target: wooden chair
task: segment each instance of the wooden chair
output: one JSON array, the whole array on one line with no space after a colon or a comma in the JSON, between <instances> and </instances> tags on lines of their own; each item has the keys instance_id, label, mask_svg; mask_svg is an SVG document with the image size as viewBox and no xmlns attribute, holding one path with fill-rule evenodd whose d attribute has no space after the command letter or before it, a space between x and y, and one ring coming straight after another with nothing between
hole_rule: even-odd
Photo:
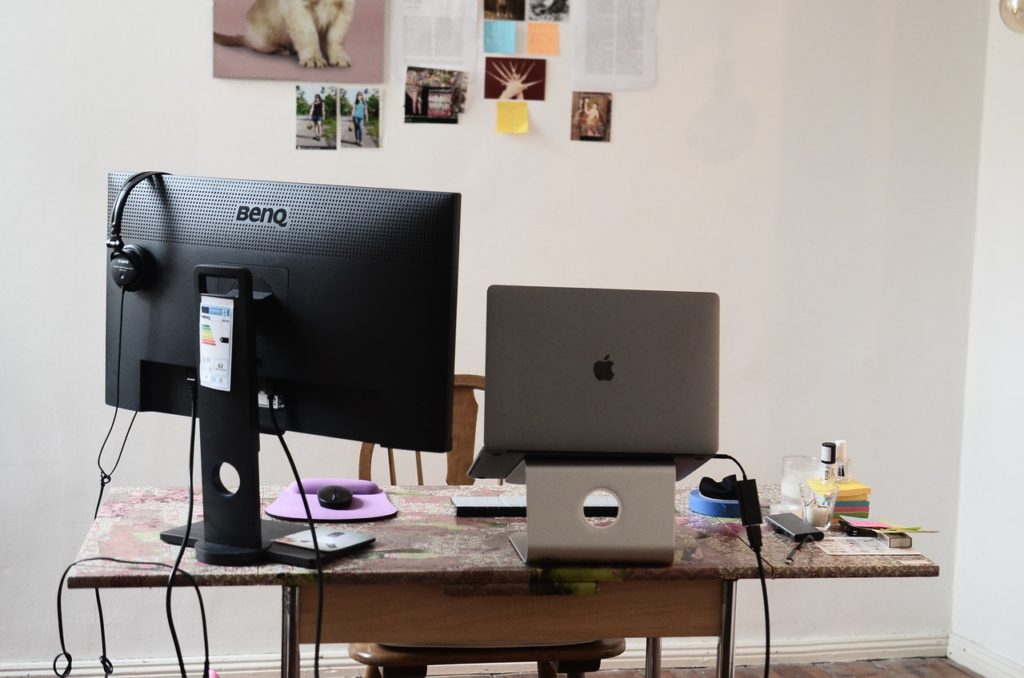
<instances>
[{"instance_id":1,"label":"wooden chair","mask_svg":"<svg viewBox=\"0 0 1024 678\"><path fill-rule=\"evenodd\" d=\"M536 662L539 678L554 678L559 673L565 673L570 678L582 678L585 672L598 670L602 659L618 656L625 650L625 639L617 638L570 644L484 647L430 646L407 646L378 643L354 643L349 645L349 654L355 660L367 665L363 678L424 678L428 666L487 663ZM454 375L452 449L447 455L447 485L468 485L475 481L466 474L474 458L478 406L474 391L485 389L485 378L478 375ZM370 481L372 458L376 443L363 442L359 462L359 478ZM387 448L391 485L397 484L393 449ZM421 453L416 450L417 483L423 485Z\"/></svg>"},{"instance_id":2,"label":"wooden chair","mask_svg":"<svg viewBox=\"0 0 1024 678\"><path fill-rule=\"evenodd\" d=\"M478 407L474 391L485 389L485 377L477 375L458 375L454 375L453 400L452 449L447 454L447 465L446 484L451 485L468 485L474 483L474 479L466 475L475 457L475 447ZM363 442L360 451L358 471L360 479L371 480L372 457L377 444L373 442ZM387 448L391 485L397 485L393 448ZM415 454L418 485L424 485L421 452L416 449Z\"/></svg>"}]
</instances>

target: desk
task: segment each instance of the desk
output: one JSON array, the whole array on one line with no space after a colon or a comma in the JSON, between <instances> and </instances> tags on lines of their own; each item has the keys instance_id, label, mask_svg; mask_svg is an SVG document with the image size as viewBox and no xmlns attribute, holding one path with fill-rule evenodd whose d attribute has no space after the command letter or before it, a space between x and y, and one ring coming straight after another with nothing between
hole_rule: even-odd
<instances>
[{"instance_id":1,"label":"desk","mask_svg":"<svg viewBox=\"0 0 1024 678\"><path fill-rule=\"evenodd\" d=\"M449 499L455 493L492 494L501 490L493 486L424 488L385 488L400 513L393 519L353 526L376 535L374 547L335 562L326 568L324 642L451 642L468 644L537 640L567 642L605 637L648 637L718 636L718 675L732 676L736 581L758 578L755 557L740 537L742 529L736 522L689 514L686 488L677 488L676 561L669 567L568 567L542 568L523 565L507 539L512 532L526 528L525 519L457 518ZM102 556L172 563L178 548L159 542L158 532L184 521L186 493L182 489L112 488L87 536L78 558ZM181 564L203 586L264 585L282 587L282 676L298 677L298 643L312 642L316 607L316 572L278 564L240 567L212 566L196 562L190 550ZM766 532L763 553L768 578L938 576L938 566L923 557L829 557L807 545L792 566L783 563L793 543ZM70 588L163 587L167 571L89 562L75 568L67 580ZM648 673L658 673L657 640L649 640ZM330 613L336 609L377 609L378 614L353 616ZM277 495L277 488L264 488L265 505Z\"/></svg>"}]
</instances>

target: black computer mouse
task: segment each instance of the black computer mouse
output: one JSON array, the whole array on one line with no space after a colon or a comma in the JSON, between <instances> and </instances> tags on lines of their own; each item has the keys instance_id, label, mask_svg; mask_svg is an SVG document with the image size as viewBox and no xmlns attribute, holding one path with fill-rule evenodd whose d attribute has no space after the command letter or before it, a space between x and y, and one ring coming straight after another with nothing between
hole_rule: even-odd
<instances>
[{"instance_id":1,"label":"black computer mouse","mask_svg":"<svg viewBox=\"0 0 1024 678\"><path fill-rule=\"evenodd\" d=\"M344 487L336 485L328 485L321 488L317 493L318 501L323 508L334 510L342 510L348 508L351 504L353 496L351 492Z\"/></svg>"}]
</instances>

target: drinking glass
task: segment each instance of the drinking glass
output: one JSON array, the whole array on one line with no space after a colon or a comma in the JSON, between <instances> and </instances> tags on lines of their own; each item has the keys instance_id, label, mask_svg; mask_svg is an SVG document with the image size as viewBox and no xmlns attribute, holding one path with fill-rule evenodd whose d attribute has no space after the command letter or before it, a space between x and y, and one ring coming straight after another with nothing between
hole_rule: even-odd
<instances>
[{"instance_id":1,"label":"drinking glass","mask_svg":"<svg viewBox=\"0 0 1024 678\"><path fill-rule=\"evenodd\" d=\"M817 479L810 479L800 484L803 507L803 517L806 522L823 531L830 529L836 500L838 493L838 486L836 482Z\"/></svg>"},{"instance_id":2,"label":"drinking glass","mask_svg":"<svg viewBox=\"0 0 1024 678\"><path fill-rule=\"evenodd\" d=\"M820 477L822 463L814 456L792 455L783 457L781 485L781 494L784 501L798 503L802 501L800 484L809 479Z\"/></svg>"}]
</instances>

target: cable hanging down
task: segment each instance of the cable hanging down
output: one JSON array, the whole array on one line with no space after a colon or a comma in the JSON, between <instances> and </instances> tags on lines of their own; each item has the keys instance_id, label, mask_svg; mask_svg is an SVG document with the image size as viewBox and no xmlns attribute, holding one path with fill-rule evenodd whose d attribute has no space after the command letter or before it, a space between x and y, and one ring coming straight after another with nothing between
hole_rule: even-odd
<instances>
[{"instance_id":1,"label":"cable hanging down","mask_svg":"<svg viewBox=\"0 0 1024 678\"><path fill-rule=\"evenodd\" d=\"M761 553L762 545L761 516L759 502L756 487L756 481L748 479L746 472L741 463L731 455L720 453L711 456L713 458L730 460L738 467L743 479L737 486L742 522L746 529L749 545L754 553L757 565L763 600L765 631L765 643L764 678L769 678L770 668L770 622L769 605L764 565Z\"/></svg>"},{"instance_id":2,"label":"cable hanging down","mask_svg":"<svg viewBox=\"0 0 1024 678\"><path fill-rule=\"evenodd\" d=\"M306 516L312 539L317 571L318 595L315 636L314 673L314 678L319 678L319 668L324 602L324 587L322 563L315 525L303 485L295 463L277 421L274 410L275 394L269 394L270 405L269 410L271 422L275 433L278 438L293 474Z\"/></svg>"}]
</instances>

